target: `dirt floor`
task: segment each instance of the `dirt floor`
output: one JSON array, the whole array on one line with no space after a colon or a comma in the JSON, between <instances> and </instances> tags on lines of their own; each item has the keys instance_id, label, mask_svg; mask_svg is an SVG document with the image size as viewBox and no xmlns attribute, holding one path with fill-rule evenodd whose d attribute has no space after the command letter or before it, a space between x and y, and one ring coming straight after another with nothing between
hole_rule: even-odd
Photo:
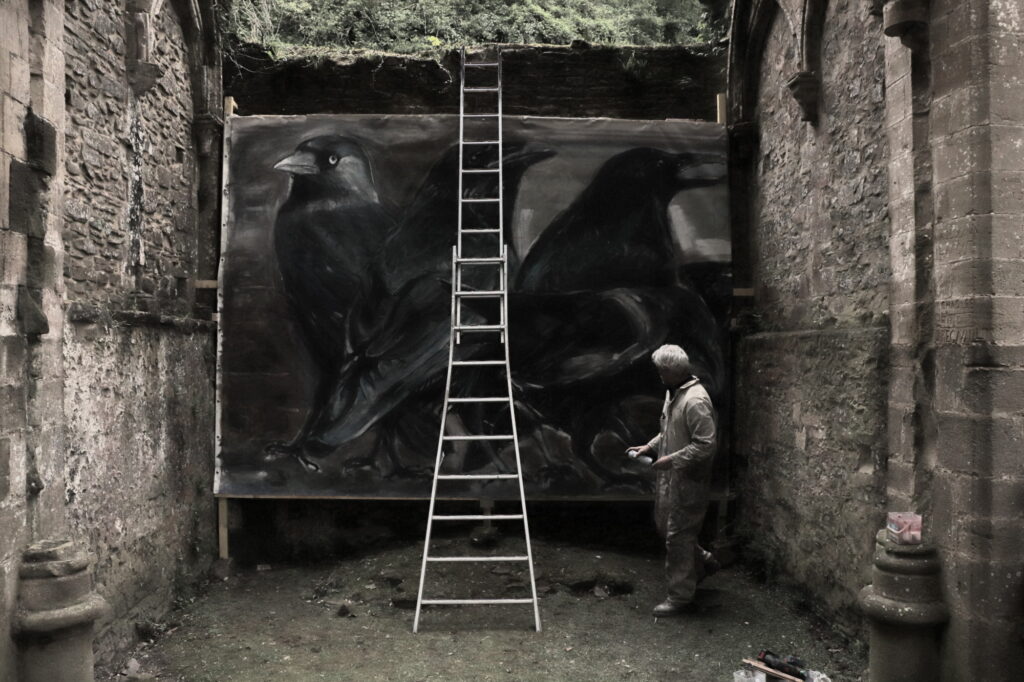
<instances>
[{"instance_id":1,"label":"dirt floor","mask_svg":"<svg viewBox=\"0 0 1024 682\"><path fill-rule=\"evenodd\" d=\"M535 633L530 605L424 607L419 634L411 633L422 545L408 540L327 563L302 566L258 565L209 586L203 596L180 607L168 622L152 627L154 641L141 645L112 679L185 680L191 682L345 680L670 680L730 682L744 657L753 657L764 647L782 655L795 654L836 682L860 680L867 663L862 644L850 644L797 607L799 594L761 584L739 566L726 568L702 583L694 613L674 619L653 619L649 609L664 597L662 562L656 552L641 553L574 546L563 541L541 540L533 542L543 631ZM432 564L427 583L428 597L526 595L525 575L502 564ZM480 552L463 535L439 539L433 554ZM516 551L516 541L508 539L485 551L504 555Z\"/></svg>"}]
</instances>

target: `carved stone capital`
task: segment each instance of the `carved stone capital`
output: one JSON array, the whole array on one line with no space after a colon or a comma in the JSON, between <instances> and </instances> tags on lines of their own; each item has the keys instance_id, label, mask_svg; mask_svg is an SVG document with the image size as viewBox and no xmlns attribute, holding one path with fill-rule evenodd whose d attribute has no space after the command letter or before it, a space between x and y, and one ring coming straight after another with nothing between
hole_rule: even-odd
<instances>
[{"instance_id":1,"label":"carved stone capital","mask_svg":"<svg viewBox=\"0 0 1024 682\"><path fill-rule=\"evenodd\" d=\"M818 103L820 91L820 81L816 74L806 71L800 71L795 74L787 81L787 85L800 107L802 115L801 120L809 122L816 126L818 118Z\"/></svg>"},{"instance_id":2,"label":"carved stone capital","mask_svg":"<svg viewBox=\"0 0 1024 682\"><path fill-rule=\"evenodd\" d=\"M919 43L919 36L927 30L929 15L927 0L889 0L885 6L883 17L883 30L885 35L891 37L898 37L907 47L914 49Z\"/></svg>"}]
</instances>

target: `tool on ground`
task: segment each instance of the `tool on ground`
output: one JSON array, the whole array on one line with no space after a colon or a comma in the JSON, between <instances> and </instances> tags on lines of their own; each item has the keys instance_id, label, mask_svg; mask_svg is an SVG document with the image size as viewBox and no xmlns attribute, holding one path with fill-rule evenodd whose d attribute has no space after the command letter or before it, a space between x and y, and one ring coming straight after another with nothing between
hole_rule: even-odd
<instances>
[{"instance_id":1,"label":"tool on ground","mask_svg":"<svg viewBox=\"0 0 1024 682\"><path fill-rule=\"evenodd\" d=\"M768 650L764 650L758 653L757 659L770 668L777 671L782 672L802 680L806 680L806 664L801 660L792 656L781 657Z\"/></svg>"},{"instance_id":2,"label":"tool on ground","mask_svg":"<svg viewBox=\"0 0 1024 682\"><path fill-rule=\"evenodd\" d=\"M445 395L429 507L423 558L412 632L418 631L422 605L442 605L532 604L536 631L541 629L512 390L508 343L508 259L504 236L502 109L502 75L500 50L493 60L468 62L463 48L461 57L459 140L458 224L452 262L451 332ZM427 567L446 562L526 562L529 574L530 598L423 598ZM521 520L525 543L525 554L501 556L475 554L467 556L438 556L431 553L433 522ZM435 514L439 483L454 481L491 481L504 479L517 481L520 514ZM514 471L502 471L494 448L495 473L441 473L447 449L472 445L509 445L514 453ZM493 434L448 433L449 429L472 421L454 418L460 408L507 410L508 432ZM472 396L459 391L465 373L485 370L504 373L502 395ZM455 352L463 343L463 335L483 335L486 341L496 337L497 341L484 346L500 357L461 359L464 354ZM478 196L476 190L496 177L495 196ZM493 97L497 107L486 110L480 100L467 106L467 98ZM467 84L467 69L477 77L494 74L492 82ZM491 163L479 162L481 148L495 150ZM468 147L475 151L470 157L479 161L466 168ZM477 419L474 423L486 423L491 420Z\"/></svg>"}]
</instances>

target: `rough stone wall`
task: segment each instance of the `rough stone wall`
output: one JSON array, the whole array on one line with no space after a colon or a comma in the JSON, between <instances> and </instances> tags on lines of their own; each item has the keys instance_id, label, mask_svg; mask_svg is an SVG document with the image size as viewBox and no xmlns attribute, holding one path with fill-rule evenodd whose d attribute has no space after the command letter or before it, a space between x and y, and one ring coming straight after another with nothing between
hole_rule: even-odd
<instances>
[{"instance_id":1,"label":"rough stone wall","mask_svg":"<svg viewBox=\"0 0 1024 682\"><path fill-rule=\"evenodd\" d=\"M0 585L0 633L10 631L16 605L17 574L19 554L28 535L25 491L26 421L24 378L27 344L18 327L16 316L18 286L24 284L27 237L21 230L13 229L10 220L10 170L12 162L25 162L25 148L22 130L29 97L28 56L28 1L0 3L0 90L3 94L0 123L0 254L2 258L2 279L0 283L0 419L0 529ZM12 639L0 634L0 678L15 679L15 656Z\"/></svg>"},{"instance_id":2,"label":"rough stone wall","mask_svg":"<svg viewBox=\"0 0 1024 682\"><path fill-rule=\"evenodd\" d=\"M740 528L751 554L770 571L801 583L817 603L855 629L859 620L854 612L857 592L868 581L874 533L880 525L885 448L889 270L886 176L887 145L883 129L883 58L879 19L869 14L867 2L829 2L822 40L822 85L817 126L799 120L801 112L786 83L800 69L786 16L777 13L763 50L755 122L757 145L750 179L750 234L744 236L751 252L752 312L737 351L735 450L742 463Z\"/></svg>"},{"instance_id":3,"label":"rough stone wall","mask_svg":"<svg viewBox=\"0 0 1024 682\"><path fill-rule=\"evenodd\" d=\"M527 46L506 48L503 54L503 107L507 115L656 119L675 118L714 120L716 115L716 94L724 89L724 55L720 50L692 51L682 47L647 48ZM343 64L329 60L289 60L276 62L260 51L249 48L225 62L225 93L236 98L240 115L263 114L292 115L314 113L458 113L458 52L451 52L438 61L410 57L367 55Z\"/></svg>"},{"instance_id":4,"label":"rough stone wall","mask_svg":"<svg viewBox=\"0 0 1024 682\"><path fill-rule=\"evenodd\" d=\"M931 482L928 495L917 494L942 555L946 597L951 616L944 642L944 680L1016 680L1024 666L1024 480L1024 250L1024 5L1014 0L932 0L929 41L931 102L928 136L933 164L930 187L934 200L935 420L937 447L918 467Z\"/></svg>"},{"instance_id":5,"label":"rough stone wall","mask_svg":"<svg viewBox=\"0 0 1024 682\"><path fill-rule=\"evenodd\" d=\"M213 554L214 325L195 316L194 279L212 279L209 220L216 212L218 179L208 171L218 165L216 145L220 58L209 49L211 12L205 10L206 30L191 3L168 0L155 15L149 2L108 3L95 0L14 0L0 3L0 680L17 679L13 630L21 550L32 540L65 536L87 545L95 557L96 588L113 607L110 620L99 624L98 654L101 662L135 639L134 623L161 618L178 592L203 574ZM199 178L215 189L199 193Z\"/></svg>"},{"instance_id":6,"label":"rough stone wall","mask_svg":"<svg viewBox=\"0 0 1024 682\"><path fill-rule=\"evenodd\" d=\"M174 12L169 6L157 16L156 62L164 71L153 87L139 98L132 94L126 75L123 9L114 3L73 3L68 5L68 43L67 96L69 107L66 220L67 259L64 266L71 301L180 313L189 310L186 284L189 266L195 259L195 169L191 143L192 97L184 36Z\"/></svg>"},{"instance_id":7,"label":"rough stone wall","mask_svg":"<svg viewBox=\"0 0 1024 682\"><path fill-rule=\"evenodd\" d=\"M141 93L133 92L126 64L130 41L123 7L117 3L81 1L67 4L67 200L65 206L66 279L70 323L64 337L65 381L64 408L68 445L63 494L71 527L96 552L96 589L114 607L110 621L99 624L99 662L134 640L133 624L158 619L167 611L176 589L193 581L205 571L213 551L212 459L214 426L213 384L215 343L212 324L192 321L191 281L196 278L197 222L196 154L192 140L193 96L182 21L168 2L155 17L151 60L161 71L153 86Z\"/></svg>"},{"instance_id":8,"label":"rough stone wall","mask_svg":"<svg viewBox=\"0 0 1024 682\"><path fill-rule=\"evenodd\" d=\"M52 468L60 466L62 451L60 340L62 330L60 225L63 143L57 132L63 124L63 4L54 0L15 0L0 4L0 254L0 679L16 679L16 657L10 633L17 604L17 584L20 553L27 541L38 535L61 531L63 515L43 481Z\"/></svg>"}]
</instances>

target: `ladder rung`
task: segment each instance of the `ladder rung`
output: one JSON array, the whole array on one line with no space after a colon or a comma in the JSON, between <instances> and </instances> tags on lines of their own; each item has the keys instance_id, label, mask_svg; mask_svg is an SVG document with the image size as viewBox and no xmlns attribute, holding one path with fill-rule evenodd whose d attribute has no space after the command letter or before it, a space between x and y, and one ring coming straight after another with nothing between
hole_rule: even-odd
<instances>
[{"instance_id":1,"label":"ladder rung","mask_svg":"<svg viewBox=\"0 0 1024 682\"><path fill-rule=\"evenodd\" d=\"M463 114L463 118L496 118L500 115L496 113L476 113L472 114Z\"/></svg>"},{"instance_id":2,"label":"ladder rung","mask_svg":"<svg viewBox=\"0 0 1024 682\"><path fill-rule=\"evenodd\" d=\"M484 174L499 173L501 169L465 169L465 168L461 171L465 174Z\"/></svg>"},{"instance_id":3,"label":"ladder rung","mask_svg":"<svg viewBox=\"0 0 1024 682\"><path fill-rule=\"evenodd\" d=\"M480 140L476 141L462 141L462 145L489 145L500 144L500 140Z\"/></svg>"},{"instance_id":4,"label":"ladder rung","mask_svg":"<svg viewBox=\"0 0 1024 682\"><path fill-rule=\"evenodd\" d=\"M505 290L479 290L475 291L458 291L454 292L456 296L463 297L479 298L486 297L499 297L505 294Z\"/></svg>"},{"instance_id":5,"label":"ladder rung","mask_svg":"<svg viewBox=\"0 0 1024 682\"><path fill-rule=\"evenodd\" d=\"M453 397L447 399L449 403L462 403L485 402L507 402L511 399L507 397L489 396L491 397L461 397L457 398Z\"/></svg>"},{"instance_id":6,"label":"ladder rung","mask_svg":"<svg viewBox=\"0 0 1024 682\"><path fill-rule=\"evenodd\" d=\"M464 87L463 90L465 92L498 92L501 88L494 86L489 86L487 87Z\"/></svg>"},{"instance_id":7,"label":"ladder rung","mask_svg":"<svg viewBox=\"0 0 1024 682\"><path fill-rule=\"evenodd\" d=\"M505 365L505 360L469 360L467 361L453 361L452 366L490 366Z\"/></svg>"},{"instance_id":8,"label":"ladder rung","mask_svg":"<svg viewBox=\"0 0 1024 682\"><path fill-rule=\"evenodd\" d=\"M497 435L467 435L443 436L441 440L448 441L479 441L502 440L512 440L515 436L506 434L501 434Z\"/></svg>"},{"instance_id":9,"label":"ladder rung","mask_svg":"<svg viewBox=\"0 0 1024 682\"><path fill-rule=\"evenodd\" d=\"M528 560L528 556L523 555L521 556L474 556L428 557L426 561L443 562L500 562L523 561Z\"/></svg>"},{"instance_id":10,"label":"ladder rung","mask_svg":"<svg viewBox=\"0 0 1024 682\"><path fill-rule=\"evenodd\" d=\"M464 67L492 67L497 66L500 64L497 62L468 62L464 63Z\"/></svg>"},{"instance_id":11,"label":"ladder rung","mask_svg":"<svg viewBox=\"0 0 1024 682\"><path fill-rule=\"evenodd\" d=\"M457 325L452 328L458 332L496 332L505 330L505 325Z\"/></svg>"},{"instance_id":12,"label":"ladder rung","mask_svg":"<svg viewBox=\"0 0 1024 682\"><path fill-rule=\"evenodd\" d=\"M462 203L496 203L501 201L501 197L492 197L490 198L465 198L461 199Z\"/></svg>"},{"instance_id":13,"label":"ladder rung","mask_svg":"<svg viewBox=\"0 0 1024 682\"><path fill-rule=\"evenodd\" d=\"M464 257L455 259L457 263L468 264L495 264L504 262L504 258L500 257Z\"/></svg>"},{"instance_id":14,"label":"ladder rung","mask_svg":"<svg viewBox=\"0 0 1024 682\"><path fill-rule=\"evenodd\" d=\"M449 521L494 520L519 520L523 519L523 514L493 514L489 515L481 514L475 515L436 515L432 516L433 520Z\"/></svg>"},{"instance_id":15,"label":"ladder rung","mask_svg":"<svg viewBox=\"0 0 1024 682\"><path fill-rule=\"evenodd\" d=\"M503 479L515 479L519 478L519 474L439 474L437 478L440 480L480 480Z\"/></svg>"},{"instance_id":16,"label":"ladder rung","mask_svg":"<svg viewBox=\"0 0 1024 682\"><path fill-rule=\"evenodd\" d=\"M462 232L464 234L474 234L493 233L497 233L501 231L497 228L485 228L487 229L480 228L475 229L463 229Z\"/></svg>"},{"instance_id":17,"label":"ladder rung","mask_svg":"<svg viewBox=\"0 0 1024 682\"><path fill-rule=\"evenodd\" d=\"M516 599L508 598L506 599L425 599L421 600L421 604L426 605L459 605L482 604L533 604L533 599L528 598Z\"/></svg>"}]
</instances>

